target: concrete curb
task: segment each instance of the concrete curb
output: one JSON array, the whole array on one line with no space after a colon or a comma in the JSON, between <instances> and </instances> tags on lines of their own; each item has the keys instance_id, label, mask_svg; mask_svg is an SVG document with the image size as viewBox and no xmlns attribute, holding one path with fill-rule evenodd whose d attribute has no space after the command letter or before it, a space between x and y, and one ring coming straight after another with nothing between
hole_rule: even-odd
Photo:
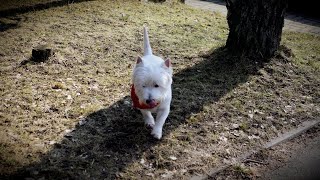
<instances>
[{"instance_id":1,"label":"concrete curb","mask_svg":"<svg viewBox=\"0 0 320 180\"><path fill-rule=\"evenodd\" d=\"M220 172L226 169L235 164L237 164L243 162L250 156L254 154L263 150L271 148L278 145L279 144L287 141L296 137L300 135L319 124L320 124L320 120L315 120L311 121L308 121L304 122L297 128L280 135L276 138L271 140L263 145L262 147L255 150L250 151L241 156L237 157L235 162L231 163L215 168L212 169L206 174L198 176L194 176L190 179L192 180L202 180L210 178L212 178L218 174Z\"/></svg>"}]
</instances>

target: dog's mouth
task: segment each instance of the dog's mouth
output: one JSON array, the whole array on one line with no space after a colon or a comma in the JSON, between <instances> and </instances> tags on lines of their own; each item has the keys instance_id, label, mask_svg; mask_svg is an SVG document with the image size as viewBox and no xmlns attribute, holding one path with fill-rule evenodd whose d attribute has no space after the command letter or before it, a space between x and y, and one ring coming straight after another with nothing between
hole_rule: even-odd
<instances>
[{"instance_id":1,"label":"dog's mouth","mask_svg":"<svg viewBox=\"0 0 320 180\"><path fill-rule=\"evenodd\" d=\"M148 99L144 101L144 103L147 107L152 108L153 108L159 105L159 102L154 99Z\"/></svg>"},{"instance_id":2,"label":"dog's mouth","mask_svg":"<svg viewBox=\"0 0 320 180\"><path fill-rule=\"evenodd\" d=\"M154 107L158 106L159 103L155 101L153 101L146 104L146 105L150 107L150 108L154 108Z\"/></svg>"}]
</instances>

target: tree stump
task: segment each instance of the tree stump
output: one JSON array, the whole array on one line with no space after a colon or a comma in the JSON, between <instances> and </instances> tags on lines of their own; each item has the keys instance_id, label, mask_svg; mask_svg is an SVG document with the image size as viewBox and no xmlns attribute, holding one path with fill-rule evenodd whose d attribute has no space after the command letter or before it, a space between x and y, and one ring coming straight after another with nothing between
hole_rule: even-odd
<instances>
[{"instance_id":1,"label":"tree stump","mask_svg":"<svg viewBox=\"0 0 320 180\"><path fill-rule=\"evenodd\" d=\"M38 46L33 49L32 50L32 55L31 60L35 62L43 62L47 61L52 54L52 50L45 45L42 45Z\"/></svg>"}]
</instances>

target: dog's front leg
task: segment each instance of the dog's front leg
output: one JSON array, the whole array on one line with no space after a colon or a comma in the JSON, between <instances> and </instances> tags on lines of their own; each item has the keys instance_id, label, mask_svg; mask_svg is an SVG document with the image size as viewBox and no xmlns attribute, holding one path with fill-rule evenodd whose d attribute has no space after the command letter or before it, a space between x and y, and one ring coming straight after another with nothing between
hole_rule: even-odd
<instances>
[{"instance_id":1,"label":"dog's front leg","mask_svg":"<svg viewBox=\"0 0 320 180\"><path fill-rule=\"evenodd\" d=\"M153 129L151 134L156 138L159 139L161 139L162 135L162 129L166 119L168 117L169 113L169 109L159 109L157 113L157 115L155 125Z\"/></svg>"},{"instance_id":2,"label":"dog's front leg","mask_svg":"<svg viewBox=\"0 0 320 180\"><path fill-rule=\"evenodd\" d=\"M150 111L142 110L141 111L141 112L143 116L144 121L147 126L153 128L155 124L154 119Z\"/></svg>"}]
</instances>

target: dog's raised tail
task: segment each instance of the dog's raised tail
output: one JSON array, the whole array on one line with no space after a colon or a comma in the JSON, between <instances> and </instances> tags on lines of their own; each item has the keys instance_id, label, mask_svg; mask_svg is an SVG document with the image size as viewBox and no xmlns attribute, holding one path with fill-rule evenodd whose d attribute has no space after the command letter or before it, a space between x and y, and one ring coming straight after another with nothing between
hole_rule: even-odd
<instances>
[{"instance_id":1,"label":"dog's raised tail","mask_svg":"<svg viewBox=\"0 0 320 180\"><path fill-rule=\"evenodd\" d=\"M149 40L147 29L148 28L144 27L144 56L148 55L152 55L152 51Z\"/></svg>"}]
</instances>

